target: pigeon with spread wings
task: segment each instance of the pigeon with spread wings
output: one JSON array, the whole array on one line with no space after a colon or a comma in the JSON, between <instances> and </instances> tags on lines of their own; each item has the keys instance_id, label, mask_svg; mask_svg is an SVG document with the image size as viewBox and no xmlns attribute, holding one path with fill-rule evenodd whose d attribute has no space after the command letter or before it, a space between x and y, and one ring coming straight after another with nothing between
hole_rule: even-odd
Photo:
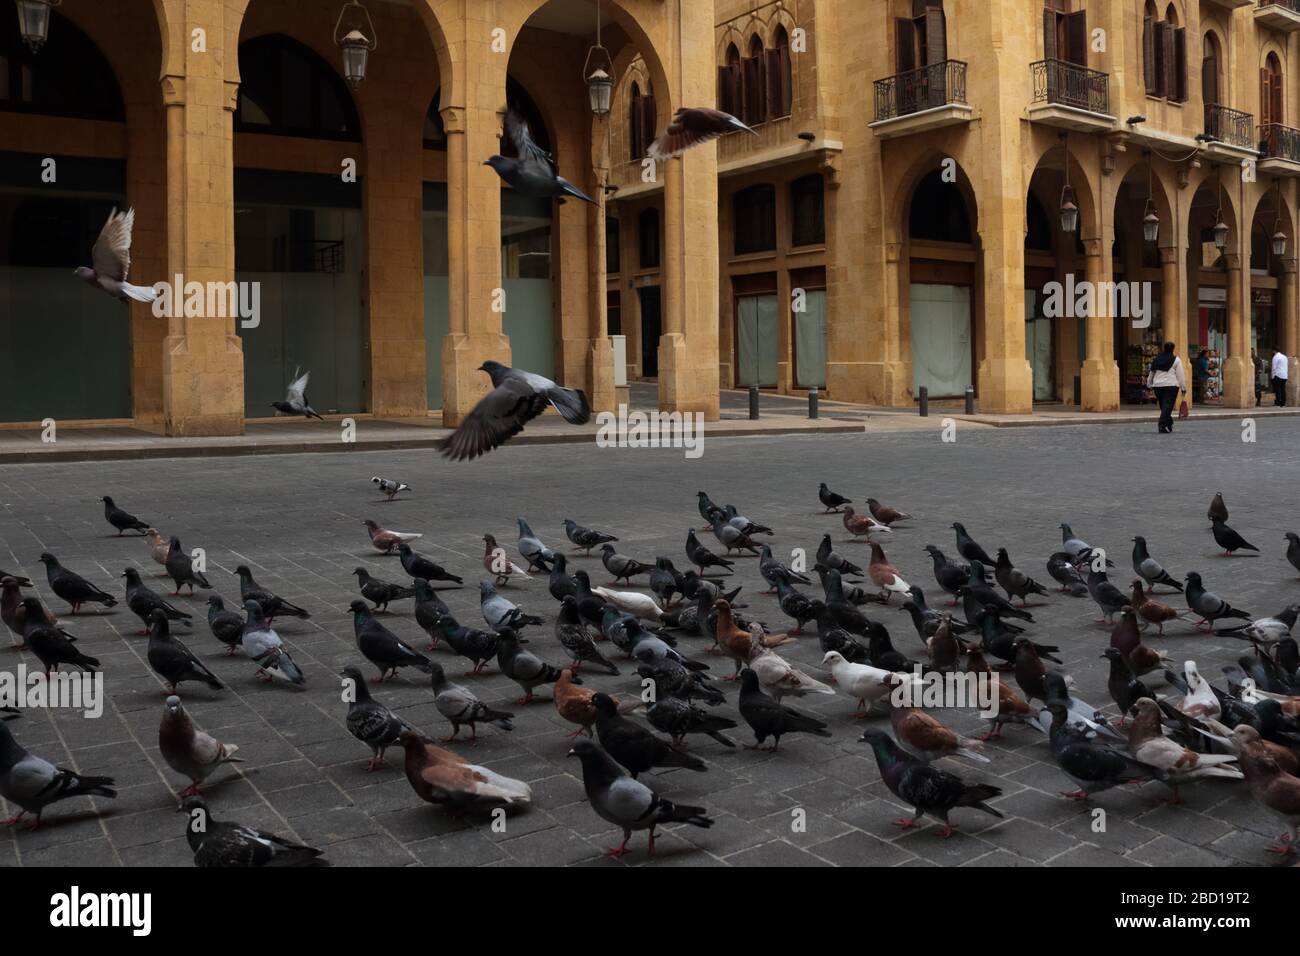
<instances>
[{"instance_id":1,"label":"pigeon with spread wings","mask_svg":"<svg viewBox=\"0 0 1300 956\"><path fill-rule=\"evenodd\" d=\"M443 455L457 461L475 458L503 444L522 430L527 423L539 415L551 404L569 424L581 425L589 422L591 411L587 396L581 390L562 387L543 376L488 360L479 367L491 377L493 388L475 407L450 436L442 440L438 447Z\"/></svg>"},{"instance_id":2,"label":"pigeon with spread wings","mask_svg":"<svg viewBox=\"0 0 1300 956\"><path fill-rule=\"evenodd\" d=\"M126 282L130 266L130 250L134 220L134 209L119 212L115 206L109 215L94 244L91 255L93 267L77 267L73 273L83 281L123 301L154 302L158 295L157 290L151 287L133 285Z\"/></svg>"},{"instance_id":3,"label":"pigeon with spread wings","mask_svg":"<svg viewBox=\"0 0 1300 956\"><path fill-rule=\"evenodd\" d=\"M678 156L696 146L706 143L731 132L744 131L756 136L755 131L735 117L725 112L709 108L682 108L677 110L664 132L647 148L647 155L654 160L664 160Z\"/></svg>"},{"instance_id":4,"label":"pigeon with spread wings","mask_svg":"<svg viewBox=\"0 0 1300 956\"><path fill-rule=\"evenodd\" d=\"M286 396L284 400L270 403L273 408L290 415L300 415L307 418L324 419L311 406L305 392L310 375L310 370L297 377L301 367L296 367L293 380L286 390Z\"/></svg>"},{"instance_id":5,"label":"pigeon with spread wings","mask_svg":"<svg viewBox=\"0 0 1300 956\"><path fill-rule=\"evenodd\" d=\"M516 111L510 110L505 117L504 134L514 148L515 158L495 154L482 163L493 168L500 178L520 193L531 198L548 199L569 196L594 204L592 199L557 173L552 157L533 140L527 123Z\"/></svg>"}]
</instances>

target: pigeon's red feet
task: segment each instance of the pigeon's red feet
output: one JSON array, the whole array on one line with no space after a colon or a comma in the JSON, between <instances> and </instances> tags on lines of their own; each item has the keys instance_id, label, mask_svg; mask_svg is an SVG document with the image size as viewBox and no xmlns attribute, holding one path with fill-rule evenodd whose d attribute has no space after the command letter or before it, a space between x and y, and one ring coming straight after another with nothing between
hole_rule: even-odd
<instances>
[{"instance_id":1,"label":"pigeon's red feet","mask_svg":"<svg viewBox=\"0 0 1300 956\"><path fill-rule=\"evenodd\" d=\"M1078 790L1069 792L1061 791L1060 794L1068 799L1081 801L1089 799L1086 791L1080 789Z\"/></svg>"},{"instance_id":2,"label":"pigeon's red feet","mask_svg":"<svg viewBox=\"0 0 1300 956\"><path fill-rule=\"evenodd\" d=\"M534 695L530 692L525 695L525 696L518 699L513 703L518 706L528 705L534 699Z\"/></svg>"},{"instance_id":3,"label":"pigeon's red feet","mask_svg":"<svg viewBox=\"0 0 1300 956\"><path fill-rule=\"evenodd\" d=\"M451 742L457 739L457 733L453 733L452 735L440 738L440 742L446 743Z\"/></svg>"},{"instance_id":4,"label":"pigeon's red feet","mask_svg":"<svg viewBox=\"0 0 1300 956\"><path fill-rule=\"evenodd\" d=\"M608 856L618 859L630 852L627 848L625 843L621 846L614 848L610 848L606 851Z\"/></svg>"},{"instance_id":5,"label":"pigeon's red feet","mask_svg":"<svg viewBox=\"0 0 1300 956\"><path fill-rule=\"evenodd\" d=\"M893 825L903 829L909 829L917 826L915 819L909 818L903 818L893 821Z\"/></svg>"},{"instance_id":6,"label":"pigeon's red feet","mask_svg":"<svg viewBox=\"0 0 1300 956\"><path fill-rule=\"evenodd\" d=\"M1285 842L1279 845L1267 847L1265 852L1276 854L1282 856L1286 856L1296 852L1295 847L1290 844Z\"/></svg>"},{"instance_id":7,"label":"pigeon's red feet","mask_svg":"<svg viewBox=\"0 0 1300 956\"><path fill-rule=\"evenodd\" d=\"M565 735L566 739L576 737L585 733L587 728L580 726L578 729L571 733Z\"/></svg>"},{"instance_id":8,"label":"pigeon's red feet","mask_svg":"<svg viewBox=\"0 0 1300 956\"><path fill-rule=\"evenodd\" d=\"M1001 725L996 725L981 736L980 734L976 739L983 741L988 741L1002 737L1002 730Z\"/></svg>"},{"instance_id":9,"label":"pigeon's red feet","mask_svg":"<svg viewBox=\"0 0 1300 956\"><path fill-rule=\"evenodd\" d=\"M947 839L951 837L955 831L951 825L952 824L945 824L944 830L940 834L942 838Z\"/></svg>"}]
</instances>

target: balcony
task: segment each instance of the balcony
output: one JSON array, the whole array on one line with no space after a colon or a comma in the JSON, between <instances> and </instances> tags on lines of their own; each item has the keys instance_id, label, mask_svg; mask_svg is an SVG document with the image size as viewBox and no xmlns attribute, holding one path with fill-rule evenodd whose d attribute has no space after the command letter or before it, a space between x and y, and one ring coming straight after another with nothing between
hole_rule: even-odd
<instances>
[{"instance_id":1,"label":"balcony","mask_svg":"<svg viewBox=\"0 0 1300 956\"><path fill-rule=\"evenodd\" d=\"M1207 0L1211 5L1230 10L1253 5L1256 0Z\"/></svg>"},{"instance_id":2,"label":"balcony","mask_svg":"<svg viewBox=\"0 0 1300 956\"><path fill-rule=\"evenodd\" d=\"M1254 13L1256 22L1268 28L1284 32L1293 32L1300 29L1300 0L1258 0Z\"/></svg>"},{"instance_id":3,"label":"balcony","mask_svg":"<svg viewBox=\"0 0 1300 956\"><path fill-rule=\"evenodd\" d=\"M1253 118L1252 114L1226 107L1219 104L1210 103L1205 105L1204 137L1209 154L1225 161L1236 162L1257 156Z\"/></svg>"},{"instance_id":4,"label":"balcony","mask_svg":"<svg viewBox=\"0 0 1300 956\"><path fill-rule=\"evenodd\" d=\"M1258 168L1260 172L1296 176L1300 176L1300 130L1278 124L1260 125L1258 138L1260 157Z\"/></svg>"},{"instance_id":5,"label":"balcony","mask_svg":"<svg viewBox=\"0 0 1300 956\"><path fill-rule=\"evenodd\" d=\"M966 100L966 62L948 60L875 81L875 121L868 125L882 139L969 123L972 111Z\"/></svg>"},{"instance_id":6,"label":"balcony","mask_svg":"<svg viewBox=\"0 0 1300 956\"><path fill-rule=\"evenodd\" d=\"M1109 114L1109 75L1058 58L1031 63L1033 87L1032 103L1028 111L1028 118L1032 121L1071 130L1088 131L1110 130L1116 127L1115 117Z\"/></svg>"}]
</instances>

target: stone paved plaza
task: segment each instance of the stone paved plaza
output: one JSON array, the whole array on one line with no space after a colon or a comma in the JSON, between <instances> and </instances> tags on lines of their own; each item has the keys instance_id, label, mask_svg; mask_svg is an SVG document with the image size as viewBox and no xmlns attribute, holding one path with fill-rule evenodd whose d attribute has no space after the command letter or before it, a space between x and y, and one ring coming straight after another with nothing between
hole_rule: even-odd
<instances>
[{"instance_id":1,"label":"stone paved plaza","mask_svg":"<svg viewBox=\"0 0 1300 956\"><path fill-rule=\"evenodd\" d=\"M1140 532L1175 575L1199 569L1208 587L1258 615L1300 598L1300 581L1283 557L1283 531L1300 526L1295 497L1300 419L1261 419L1256 443L1244 443L1236 422L1197 422L1163 438L1151 424L1018 429L959 426L956 443L944 444L936 431L714 439L695 462L676 451L598 449L590 445L507 447L477 462L450 466L428 450L0 466L0 566L30 575L48 600L42 550L120 597L122 569L135 564L157 591L171 591L142 539L112 537L97 498L106 494L185 546L206 548L209 579L229 603L239 597L233 567L247 562L260 583L311 610L311 620L275 623L308 678L305 691L263 684L243 657L227 658L203 621L205 594L177 600L197 617L193 632L176 630L230 688L218 693L187 683L181 695L199 727L240 746L244 764L219 770L204 788L214 817L251 823L321 846L335 865L615 864L601 856L619 837L586 805L576 760L566 760L569 729L546 698L520 709L512 734L484 727L477 744L456 751L532 785L535 803L496 834L485 817L454 818L416 798L402 773L400 748L390 751L387 768L366 772L367 749L344 728L338 669L362 660L354 645L348 604L356 595L353 569L361 564L387 580L404 580L398 561L371 550L361 520L425 534L418 548L465 577L468 587L443 594L463 623L481 626L477 596L485 531L513 552L515 516L524 515L549 545L568 548L560 526L565 517L618 534L620 551L648 561L662 553L686 569L683 545L699 489L776 529L776 549L815 548L823 531L865 566L868 548L847 542L839 517L818 515L818 481L861 501L869 494L918 516L884 543L899 572L940 603L924 544L954 552L951 522L961 520L989 552L1006 545L1017 564L1047 583L1045 558L1058 547L1061 520L1116 559L1115 583L1129 585L1129 537ZM1052 762L1044 736L1014 724L988 747L991 765L945 759L948 769L1001 786L1002 822L973 811L955 810L956 836L941 840L937 825L901 832L890 823L907 812L884 787L860 731L887 722L853 720L854 701L841 694L792 701L830 721L833 737L788 736L773 756L692 736L690 750L709 764L706 774L677 770L644 775L666 798L707 806L713 829L680 827L661 833L657 865L1267 865L1264 849L1280 829L1233 780L1188 785L1183 806L1166 806L1160 784L1106 791L1094 803L1108 811L1105 833L1093 832L1090 809L1057 795L1072 786ZM138 620L122 605L65 619L83 649L102 660L109 700L101 719L30 711L8 725L31 751L84 772L117 777L119 799L59 803L36 832L0 833L0 862L9 865L192 865L174 795L186 783L163 763L156 744L164 690L148 666ZM1091 601L1054 594L1034 610L1033 638L1058 645L1079 697L1109 705L1101 651L1108 638ZM1176 623L1148 642L1180 661L1193 657L1211 680L1248 646ZM418 672L371 689L430 737L449 732ZM1234 527L1264 550L1263 557L1218 558L1204 513L1214 490L1225 493ZM566 659L550 628L555 606L541 578L507 589L512 600L548 617L547 627L530 629L531 649L556 664ZM519 691L490 664L484 677L461 679L464 661L438 651L448 673L490 703L509 706ZM747 611L781 631L788 626L749 558L737 560ZM924 653L904 612L869 608L909 657ZM421 649L427 644L407 601L395 603L384 624ZM588 687L633 695L639 690L634 669L622 663L623 676L583 675ZM416 491L394 503L379 502L368 479L377 473L409 482ZM816 636L782 648L781 653L821 675ZM705 641L687 636L679 648L725 674L731 664L705 655ZM944 711L941 719L970 734L983 728L974 712ZM35 657L2 650L0 667L36 666ZM609 580L597 558L576 558L596 583ZM624 864L646 863L642 833ZM726 684L725 714L735 717L735 686ZM791 828L798 808L806 810L806 829ZM731 737L753 742L744 726Z\"/></svg>"}]
</instances>

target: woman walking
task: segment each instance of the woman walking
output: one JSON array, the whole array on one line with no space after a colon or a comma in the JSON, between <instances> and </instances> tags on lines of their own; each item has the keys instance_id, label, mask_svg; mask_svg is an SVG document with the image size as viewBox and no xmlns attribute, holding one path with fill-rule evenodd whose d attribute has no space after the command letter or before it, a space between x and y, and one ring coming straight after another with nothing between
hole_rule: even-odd
<instances>
[{"instance_id":1,"label":"woman walking","mask_svg":"<svg viewBox=\"0 0 1300 956\"><path fill-rule=\"evenodd\" d=\"M1173 342L1165 342L1162 352L1152 361L1146 385L1154 391L1160 406L1158 429L1159 433L1173 433L1173 408L1179 394L1186 395L1186 386L1182 361L1175 353L1175 346Z\"/></svg>"}]
</instances>

